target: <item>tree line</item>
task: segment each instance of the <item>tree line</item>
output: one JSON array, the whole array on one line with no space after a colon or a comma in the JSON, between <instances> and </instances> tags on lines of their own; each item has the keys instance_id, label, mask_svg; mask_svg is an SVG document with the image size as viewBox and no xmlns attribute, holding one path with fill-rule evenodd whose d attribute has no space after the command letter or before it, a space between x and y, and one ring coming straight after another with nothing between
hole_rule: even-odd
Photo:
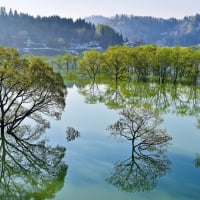
<instances>
[{"instance_id":1,"label":"tree line","mask_svg":"<svg viewBox=\"0 0 200 200\"><path fill-rule=\"evenodd\" d=\"M194 47L190 47L184 48L179 46L171 47L160 47L153 45L146 45L134 47L120 46L110 46L105 52L101 52L94 50L86 51L81 58L77 61L77 68L79 73L79 77L88 77L94 79L104 77L115 81L122 80L127 80L145 81L143 82L151 81L155 81L160 83L171 82L175 84L178 83L182 83L197 84L198 82L200 62L200 51Z\"/></svg>"}]
</instances>

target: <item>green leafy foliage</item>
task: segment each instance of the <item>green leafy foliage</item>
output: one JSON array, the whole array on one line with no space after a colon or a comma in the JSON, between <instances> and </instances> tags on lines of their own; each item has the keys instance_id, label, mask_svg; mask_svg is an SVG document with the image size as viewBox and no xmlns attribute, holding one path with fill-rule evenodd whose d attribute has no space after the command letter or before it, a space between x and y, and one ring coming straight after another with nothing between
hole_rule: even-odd
<instances>
[{"instance_id":1,"label":"green leafy foliage","mask_svg":"<svg viewBox=\"0 0 200 200\"><path fill-rule=\"evenodd\" d=\"M36 57L29 57L29 59L21 59L18 54L16 50L11 48L2 48L1 46L0 51L0 107L1 111L0 116L0 133L5 134L6 132L13 131L22 123L25 118L29 118L36 121L44 115L52 116L59 119L63 110L65 106L65 99L66 91L62 77L58 73L54 73L51 67L41 59Z\"/></svg>"},{"instance_id":2,"label":"green leafy foliage","mask_svg":"<svg viewBox=\"0 0 200 200\"><path fill-rule=\"evenodd\" d=\"M87 74L91 78L95 79L97 75L104 78L110 79L116 82L120 80L124 80L129 81L129 80L148 81L156 81L160 83L171 82L175 84L177 83L192 84L197 85L198 83L199 70L200 60L200 50L189 47L185 48L177 46L172 48L166 47L159 47L152 45L147 45L134 47L120 46L110 46L103 54L103 60L96 57L101 54L96 51L90 51L85 53L79 60L80 65L79 68L79 72ZM98 70L94 70L94 66L98 66Z\"/></svg>"},{"instance_id":3,"label":"green leafy foliage","mask_svg":"<svg viewBox=\"0 0 200 200\"><path fill-rule=\"evenodd\" d=\"M79 74L82 76L87 78L88 77L95 80L102 70L102 64L104 60L103 60L104 58L103 53L95 50L92 50L84 52L82 59L79 60L78 65Z\"/></svg>"}]
</instances>

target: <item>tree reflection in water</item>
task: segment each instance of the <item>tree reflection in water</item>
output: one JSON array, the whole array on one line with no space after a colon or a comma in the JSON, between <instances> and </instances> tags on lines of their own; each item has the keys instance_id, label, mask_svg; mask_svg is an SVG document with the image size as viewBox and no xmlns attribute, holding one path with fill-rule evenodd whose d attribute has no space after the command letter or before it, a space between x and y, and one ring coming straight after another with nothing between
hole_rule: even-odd
<instances>
[{"instance_id":1,"label":"tree reflection in water","mask_svg":"<svg viewBox=\"0 0 200 200\"><path fill-rule=\"evenodd\" d=\"M200 154L198 153L197 152L195 159L194 158L194 163L196 168L200 168Z\"/></svg>"},{"instance_id":2,"label":"tree reflection in water","mask_svg":"<svg viewBox=\"0 0 200 200\"><path fill-rule=\"evenodd\" d=\"M112 135L119 136L131 141L132 147L132 151L131 156L127 159L121 162L115 164L112 174L108 179L107 177L107 182L114 185L122 190L130 192L135 192L151 190L156 187L157 182L157 178L162 176L166 174L170 169L170 162L165 153L167 145L172 138L163 130L158 128L158 126L162 121L158 114L154 112L147 108L140 109L128 106L120 112L120 119L114 124L109 126L108 129Z\"/></svg>"},{"instance_id":3,"label":"tree reflection in water","mask_svg":"<svg viewBox=\"0 0 200 200\"><path fill-rule=\"evenodd\" d=\"M68 142L72 141L79 137L80 137L80 132L72 127L67 127L66 134L66 138Z\"/></svg>"},{"instance_id":4,"label":"tree reflection in water","mask_svg":"<svg viewBox=\"0 0 200 200\"><path fill-rule=\"evenodd\" d=\"M38 125L33 131L32 127L24 125L20 127L18 127L15 133L9 132L10 133L1 134L0 143L0 188L0 199L5 200L21 200L36 199L40 200L47 199L53 199L56 193L63 187L64 183L64 179L66 175L67 171L67 166L62 160L65 154L65 148L60 146L52 147L46 144L45 140L39 139L45 129L49 125L46 123Z\"/></svg>"}]
</instances>

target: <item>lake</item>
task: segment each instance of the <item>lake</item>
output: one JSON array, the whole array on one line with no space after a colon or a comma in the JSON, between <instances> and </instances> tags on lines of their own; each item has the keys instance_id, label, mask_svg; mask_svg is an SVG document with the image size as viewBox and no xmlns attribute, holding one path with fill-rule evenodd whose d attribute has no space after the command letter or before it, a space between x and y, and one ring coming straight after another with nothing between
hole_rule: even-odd
<instances>
[{"instance_id":1,"label":"lake","mask_svg":"<svg viewBox=\"0 0 200 200\"><path fill-rule=\"evenodd\" d=\"M198 155L200 155L200 129L197 127L199 103L199 89L184 86L176 89L177 98L166 91L163 97L160 96L160 105L156 102L157 107L167 105L164 109L160 109L162 114L163 122L161 125L173 139L167 147L166 155L169 160L168 166L164 173L152 175L147 173L157 173L153 170L148 171L148 165L144 166L143 170L147 172L146 177L151 187L145 187L145 183L141 183L144 187L133 188L128 191L124 191L120 186L123 181L128 182L131 177L124 173L117 171L116 165L122 163L131 156L131 143L132 142L111 136L107 130L107 127L117 121L119 117L119 109L109 108L108 99L97 102L88 103L87 95L82 96L82 93L89 94L84 87L80 89L75 86L68 88L68 94L66 100L66 108L61 120L53 123L49 135L52 145L61 144L67 148L65 160L68 166L68 171L65 180L64 187L56 194L55 199L59 200L62 199L111 199L116 200L127 199L164 199L177 199L188 200L200 198L200 169L194 162L198 163ZM76 128L80 133L80 137L73 141L67 143L66 136L66 130L67 126ZM108 179L112 176L117 176L117 172L124 177L120 178L121 183L109 184ZM139 93L135 98L140 97L140 101L155 102L151 98L154 94L149 96L141 97ZM150 92L154 89L141 85ZM105 88L100 86L99 90L103 90L105 96ZM127 170L126 165L120 170ZM192 98L194 92L196 99ZM156 179L151 182L151 178ZM140 88L136 85L137 90ZM91 92L94 92L94 87Z\"/></svg>"},{"instance_id":2,"label":"lake","mask_svg":"<svg viewBox=\"0 0 200 200\"><path fill-rule=\"evenodd\" d=\"M46 130L45 136L49 141L48 143L53 147L60 145L66 148L66 153L63 158L64 162L68 167L66 173L63 173L56 184L59 185L57 189L47 188L53 194L47 198L59 200L66 199L72 200L91 199L99 200L106 199L111 200L150 199L155 200L166 199L175 200L179 199L184 200L200 199L200 128L198 128L200 116L199 114L200 102L200 89L196 87L168 85L164 86L140 83L141 84L103 85L88 85L79 87L72 83L68 88L68 93L66 99L66 106L60 121L51 120L51 128ZM123 137L116 137L111 134L108 127L118 121L120 117L120 112L125 106L130 105L134 108L138 108L138 110L143 106L156 110L163 120L158 130L165 130L169 135L172 138L166 146L161 141L159 148L165 148L163 150L152 148L139 149L133 157L131 140L124 139ZM72 127L80 133L80 136L71 141L67 141L66 136L66 131L67 127ZM38 191L38 199L46 199ZM20 182L19 177L14 180Z\"/></svg>"}]
</instances>

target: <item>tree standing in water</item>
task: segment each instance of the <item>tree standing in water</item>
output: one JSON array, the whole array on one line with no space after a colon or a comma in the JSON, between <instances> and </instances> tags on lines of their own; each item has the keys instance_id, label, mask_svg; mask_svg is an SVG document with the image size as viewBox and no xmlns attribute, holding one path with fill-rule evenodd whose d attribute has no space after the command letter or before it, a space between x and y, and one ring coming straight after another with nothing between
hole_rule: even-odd
<instances>
[{"instance_id":1,"label":"tree standing in water","mask_svg":"<svg viewBox=\"0 0 200 200\"><path fill-rule=\"evenodd\" d=\"M21 59L18 53L15 49L9 48L5 48L1 47L0 50L0 118L0 134L12 133L16 132L18 126L22 123L24 119L28 118L37 122L41 120L43 115L51 116L59 119L61 115L61 111L64 109L65 103L65 99L66 91L62 77L58 74L53 72L53 71L42 59L35 57L31 57L28 59Z\"/></svg>"}]
</instances>

